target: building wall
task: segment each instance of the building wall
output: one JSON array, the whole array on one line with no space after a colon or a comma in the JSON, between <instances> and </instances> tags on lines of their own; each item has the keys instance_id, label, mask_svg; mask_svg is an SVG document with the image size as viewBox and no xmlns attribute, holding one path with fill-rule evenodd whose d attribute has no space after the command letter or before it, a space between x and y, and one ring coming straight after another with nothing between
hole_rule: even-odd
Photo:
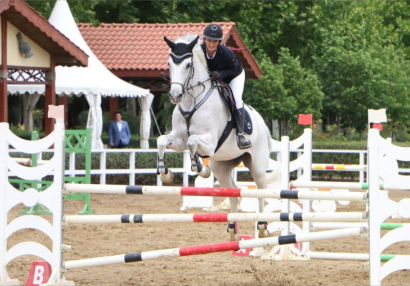
<instances>
[{"instance_id":1,"label":"building wall","mask_svg":"<svg viewBox=\"0 0 410 286\"><path fill-rule=\"evenodd\" d=\"M39 46L26 35L22 33L14 26L8 22L7 25L7 66L22 66L27 67L46 68L50 67L50 56L48 52L47 52ZM31 47L31 51L33 54L33 56L29 58L25 58L19 51L19 46L17 38L17 34L20 32L24 41L28 43ZM1 51L1 44L0 46L0 53ZM1 20L0 22L0 28L1 26ZM0 64L1 62L1 56L0 58Z\"/></svg>"}]
</instances>

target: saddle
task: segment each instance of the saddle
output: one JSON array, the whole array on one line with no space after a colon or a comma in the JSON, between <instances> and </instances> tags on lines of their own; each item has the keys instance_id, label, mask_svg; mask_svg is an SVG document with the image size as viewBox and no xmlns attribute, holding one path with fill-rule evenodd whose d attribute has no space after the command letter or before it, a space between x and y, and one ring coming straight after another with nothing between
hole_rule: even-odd
<instances>
[{"instance_id":1,"label":"saddle","mask_svg":"<svg viewBox=\"0 0 410 286\"><path fill-rule=\"evenodd\" d=\"M233 112L236 107L235 100L232 91L228 85L220 81L215 81L217 82L213 82L215 87L217 87L220 95L227 108L230 115L230 120L228 120L227 124L218 142L215 152L219 149L231 132L233 128L236 128L236 126L233 120L234 120ZM245 114L243 130L246 134L251 135L253 131L252 122L251 118L247 110L245 109ZM252 110L254 109L250 106L246 105Z\"/></svg>"}]
</instances>

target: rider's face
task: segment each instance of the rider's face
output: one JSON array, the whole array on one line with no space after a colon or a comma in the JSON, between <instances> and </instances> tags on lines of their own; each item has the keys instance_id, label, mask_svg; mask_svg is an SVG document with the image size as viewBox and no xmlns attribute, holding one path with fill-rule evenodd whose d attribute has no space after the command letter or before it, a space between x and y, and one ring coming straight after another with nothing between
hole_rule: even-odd
<instances>
[{"instance_id":1,"label":"rider's face","mask_svg":"<svg viewBox=\"0 0 410 286\"><path fill-rule=\"evenodd\" d=\"M217 47L219 43L219 41L218 40L204 39L205 44L207 49L212 52L216 51Z\"/></svg>"}]
</instances>

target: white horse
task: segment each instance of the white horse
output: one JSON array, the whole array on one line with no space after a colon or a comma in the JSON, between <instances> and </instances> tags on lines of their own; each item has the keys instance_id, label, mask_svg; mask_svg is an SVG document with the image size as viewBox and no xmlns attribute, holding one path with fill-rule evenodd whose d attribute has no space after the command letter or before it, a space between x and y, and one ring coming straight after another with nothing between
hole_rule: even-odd
<instances>
[{"instance_id":1,"label":"white horse","mask_svg":"<svg viewBox=\"0 0 410 286\"><path fill-rule=\"evenodd\" d=\"M232 175L232 170L242 162L249 169L258 189L266 189L267 179L266 172L269 161L271 138L270 133L262 117L252 108L244 105L249 114L253 125L253 131L248 137L252 143L252 147L245 150L240 150L237 145L235 132L231 132L222 145L216 150L220 139L230 118L230 114L227 107L210 79L204 54L198 42L199 36L187 35L177 39L175 43L164 37L170 49L169 67L171 83L169 96L172 103L177 104L172 117L172 130L169 134L160 136L157 140L158 153L158 173L164 183L172 183L174 174L167 168L165 161L165 151L166 147L179 152L189 149L191 157L192 169L203 177L208 177L211 170L223 188L237 188ZM237 226L236 222L229 222L228 227L231 241L236 239ZM267 236L266 222L258 222L259 237ZM238 209L238 198L230 198L231 212L236 213ZM209 167L202 164L198 157L209 157ZM259 199L259 210L263 211L264 199Z\"/></svg>"}]
</instances>

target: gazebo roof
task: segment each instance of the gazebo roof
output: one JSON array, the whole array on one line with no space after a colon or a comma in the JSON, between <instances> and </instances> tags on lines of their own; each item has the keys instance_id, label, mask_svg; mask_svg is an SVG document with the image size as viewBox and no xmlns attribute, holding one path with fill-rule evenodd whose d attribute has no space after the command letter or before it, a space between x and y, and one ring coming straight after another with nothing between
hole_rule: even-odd
<instances>
[{"instance_id":1,"label":"gazebo roof","mask_svg":"<svg viewBox=\"0 0 410 286\"><path fill-rule=\"evenodd\" d=\"M166 24L102 24L98 27L92 27L92 25L87 23L79 23L78 26L83 37L93 52L101 61L105 66L118 76L123 77L159 77L160 73L168 71L168 52L169 48L162 38L165 36L171 40L188 33L202 35L203 30L210 23L188 23ZM217 22L223 29L223 37L222 44L242 50L235 53L238 58L242 61L248 79L255 79L260 77L261 71L255 60L239 35L233 22Z\"/></svg>"},{"instance_id":2,"label":"gazebo roof","mask_svg":"<svg viewBox=\"0 0 410 286\"><path fill-rule=\"evenodd\" d=\"M37 44L53 56L56 65L71 66L88 66L88 55L78 47L59 31L55 28L43 17L29 5L25 2L21 0L0 0L0 15L6 18L9 22L26 35Z\"/></svg>"}]
</instances>

